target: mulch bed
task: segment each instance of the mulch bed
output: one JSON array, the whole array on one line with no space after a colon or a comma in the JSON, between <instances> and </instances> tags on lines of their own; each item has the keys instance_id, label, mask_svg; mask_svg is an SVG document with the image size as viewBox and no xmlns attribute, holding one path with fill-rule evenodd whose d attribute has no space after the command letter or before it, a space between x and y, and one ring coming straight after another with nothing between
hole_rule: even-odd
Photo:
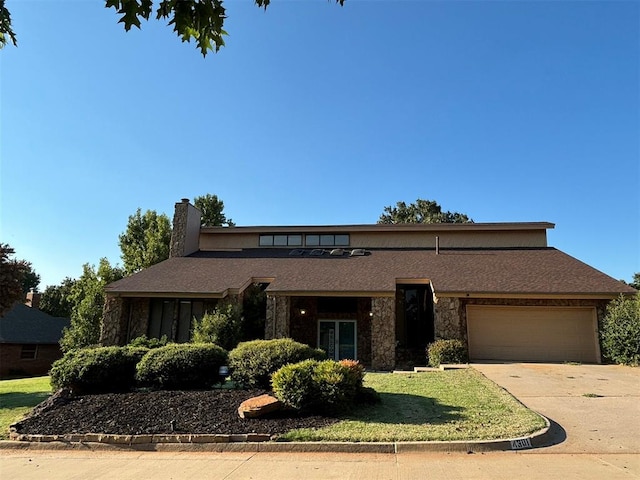
<instances>
[{"instance_id":1,"label":"mulch bed","mask_svg":"<svg viewBox=\"0 0 640 480\"><path fill-rule=\"evenodd\" d=\"M242 401L268 392L260 390L239 390L219 389L204 391L157 391L75 396L71 396L64 392L59 392L35 408L31 415L16 425L18 433L49 435L96 433L128 435L155 434L245 434L252 433L278 435L297 428L319 428L338 422L338 418L314 415L301 415L291 411L281 411L264 418L244 419L239 417L237 410Z\"/></svg>"}]
</instances>

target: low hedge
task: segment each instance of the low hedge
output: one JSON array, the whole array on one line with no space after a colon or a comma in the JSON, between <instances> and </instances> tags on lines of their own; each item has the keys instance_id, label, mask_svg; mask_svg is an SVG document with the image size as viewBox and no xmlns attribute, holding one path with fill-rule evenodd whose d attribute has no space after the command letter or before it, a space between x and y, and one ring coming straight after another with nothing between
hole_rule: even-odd
<instances>
[{"instance_id":1,"label":"low hedge","mask_svg":"<svg viewBox=\"0 0 640 480\"><path fill-rule=\"evenodd\" d=\"M97 347L72 350L68 352L60 359L54 362L50 371L51 383L54 390L62 388L69 388L75 393L113 393L127 391L135 386L136 365L149 350L143 347L124 346L126 347L111 346L107 347Z\"/></svg>"},{"instance_id":2,"label":"low hedge","mask_svg":"<svg viewBox=\"0 0 640 480\"><path fill-rule=\"evenodd\" d=\"M428 345L427 350L427 359L429 364L433 367L437 367L442 364L451 364L468 363L468 351L465 342L455 339L450 339L448 340L438 340Z\"/></svg>"},{"instance_id":3,"label":"low hedge","mask_svg":"<svg viewBox=\"0 0 640 480\"><path fill-rule=\"evenodd\" d=\"M163 390L196 389L206 389L224 381L224 377L219 374L220 367L227 364L227 351L212 343L203 343L199 344L171 344L148 351L138 364L136 378L141 385Z\"/></svg>"},{"instance_id":4,"label":"low hedge","mask_svg":"<svg viewBox=\"0 0 640 480\"><path fill-rule=\"evenodd\" d=\"M231 380L246 387L270 389L271 375L280 368L289 363L295 363L308 359L321 360L327 358L323 351L295 341L289 338L262 340L255 340L241 343L229 353L229 366L231 373Z\"/></svg>"}]
</instances>

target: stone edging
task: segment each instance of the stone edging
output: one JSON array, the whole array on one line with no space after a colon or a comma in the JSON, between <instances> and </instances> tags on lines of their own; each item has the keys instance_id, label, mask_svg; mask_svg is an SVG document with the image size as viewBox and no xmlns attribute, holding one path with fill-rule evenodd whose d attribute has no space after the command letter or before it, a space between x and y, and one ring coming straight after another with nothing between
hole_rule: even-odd
<instances>
[{"instance_id":1,"label":"stone edging","mask_svg":"<svg viewBox=\"0 0 640 480\"><path fill-rule=\"evenodd\" d=\"M522 450L549 446L550 421L542 415L546 423L546 427L530 436L513 439L504 439L484 441L466 441L382 442L375 443L353 442L274 442L268 434L249 434L227 435L196 434L128 435L96 434L35 435L22 434L11 432L9 441L0 441L0 449L88 449L92 450L107 449L123 449L157 451L264 452L326 452L381 453L434 452L478 452Z\"/></svg>"}]
</instances>

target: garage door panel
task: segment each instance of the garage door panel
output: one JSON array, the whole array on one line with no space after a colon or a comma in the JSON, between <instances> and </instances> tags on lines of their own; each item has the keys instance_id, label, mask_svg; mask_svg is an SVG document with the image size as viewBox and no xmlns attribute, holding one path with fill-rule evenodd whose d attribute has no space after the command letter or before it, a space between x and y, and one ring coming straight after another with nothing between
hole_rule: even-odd
<instances>
[{"instance_id":1,"label":"garage door panel","mask_svg":"<svg viewBox=\"0 0 640 480\"><path fill-rule=\"evenodd\" d=\"M511 307L481 306L467 306L467 318L470 358L477 360L498 360L554 362L565 361L598 362L598 355L595 319L595 310L591 308Z\"/></svg>"}]
</instances>

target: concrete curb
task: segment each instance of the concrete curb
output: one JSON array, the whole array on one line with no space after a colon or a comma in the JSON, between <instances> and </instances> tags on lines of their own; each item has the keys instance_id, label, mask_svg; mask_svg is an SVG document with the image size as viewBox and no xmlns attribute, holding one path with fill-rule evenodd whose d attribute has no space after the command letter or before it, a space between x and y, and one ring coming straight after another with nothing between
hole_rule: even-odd
<instances>
[{"instance_id":1,"label":"concrete curb","mask_svg":"<svg viewBox=\"0 0 640 480\"><path fill-rule=\"evenodd\" d=\"M12 433L12 440L0 441L0 450L12 449L29 450L126 450L180 452L274 452L373 453L383 453L387 454L419 452L480 452L524 450L548 446L551 440L549 419L541 415L544 419L546 424L545 428L526 437L510 439L439 442L434 441L414 442L379 442L375 443L357 442L284 442L272 441L269 435L261 434L217 435L123 435L97 434L37 435L29 435Z\"/></svg>"}]
</instances>

